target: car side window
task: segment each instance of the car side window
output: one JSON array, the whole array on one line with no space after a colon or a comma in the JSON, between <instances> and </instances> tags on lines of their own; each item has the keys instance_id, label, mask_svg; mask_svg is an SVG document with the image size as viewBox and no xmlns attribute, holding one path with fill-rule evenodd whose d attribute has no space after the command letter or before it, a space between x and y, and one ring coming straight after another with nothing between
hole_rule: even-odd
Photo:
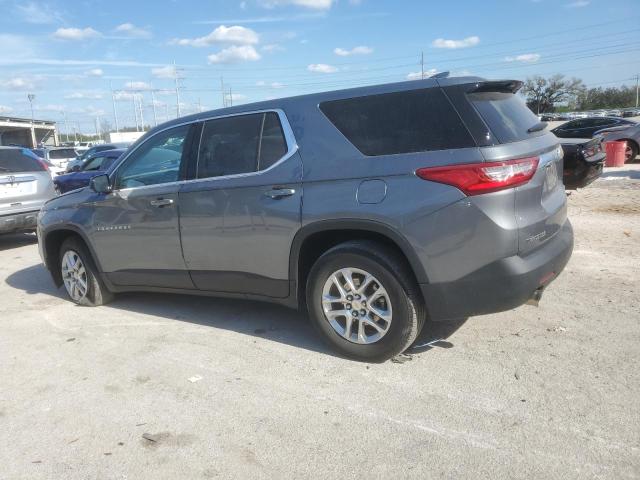
<instances>
[{"instance_id":1,"label":"car side window","mask_svg":"<svg viewBox=\"0 0 640 480\"><path fill-rule=\"evenodd\" d=\"M287 151L287 147L283 132L278 115L273 112L242 115L210 120L204 124L198 157L197 178L209 178L253 172L266 169L283 157Z\"/></svg>"},{"instance_id":2,"label":"car side window","mask_svg":"<svg viewBox=\"0 0 640 480\"><path fill-rule=\"evenodd\" d=\"M173 182L178 181L183 154L183 148L190 126L184 125L158 133L146 141L129 156L123 165L118 169L115 184L116 188L132 188Z\"/></svg>"}]
</instances>

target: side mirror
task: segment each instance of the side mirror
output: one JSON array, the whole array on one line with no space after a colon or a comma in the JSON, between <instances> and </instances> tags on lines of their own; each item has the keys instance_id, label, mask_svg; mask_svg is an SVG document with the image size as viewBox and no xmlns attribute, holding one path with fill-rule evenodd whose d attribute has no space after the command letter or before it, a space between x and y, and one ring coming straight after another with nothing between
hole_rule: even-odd
<instances>
[{"instance_id":1,"label":"side mirror","mask_svg":"<svg viewBox=\"0 0 640 480\"><path fill-rule=\"evenodd\" d=\"M74 165L72 168L72 172L76 172L80 171L81 168L80 165Z\"/></svg>"},{"instance_id":2,"label":"side mirror","mask_svg":"<svg viewBox=\"0 0 640 480\"><path fill-rule=\"evenodd\" d=\"M109 176L106 174L102 174L91 178L90 183L90 188L97 193L101 193L106 194L112 192L112 187L110 183Z\"/></svg>"}]
</instances>

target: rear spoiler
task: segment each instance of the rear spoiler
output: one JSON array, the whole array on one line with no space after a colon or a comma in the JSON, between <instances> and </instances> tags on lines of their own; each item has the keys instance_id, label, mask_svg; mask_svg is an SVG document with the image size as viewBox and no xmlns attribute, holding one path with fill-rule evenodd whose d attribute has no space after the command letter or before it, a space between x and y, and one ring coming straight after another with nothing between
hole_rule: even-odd
<instances>
[{"instance_id":1,"label":"rear spoiler","mask_svg":"<svg viewBox=\"0 0 640 480\"><path fill-rule=\"evenodd\" d=\"M485 93L489 92L510 93L516 93L520 90L523 85L523 81L513 80L504 80L500 81L487 81L476 84L475 88L473 88L466 93Z\"/></svg>"}]
</instances>

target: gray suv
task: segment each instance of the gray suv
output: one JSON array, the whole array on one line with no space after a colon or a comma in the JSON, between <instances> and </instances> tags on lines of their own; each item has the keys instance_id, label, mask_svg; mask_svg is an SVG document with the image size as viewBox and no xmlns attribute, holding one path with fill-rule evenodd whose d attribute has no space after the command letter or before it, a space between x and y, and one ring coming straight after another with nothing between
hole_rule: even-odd
<instances>
[{"instance_id":1,"label":"gray suv","mask_svg":"<svg viewBox=\"0 0 640 480\"><path fill-rule=\"evenodd\" d=\"M156 127L134 144L114 169L92 179L90 187L63 195L47 203L39 217L39 251L57 286L64 285L74 303L100 306L120 291L151 291L261 299L308 310L310 318L326 341L347 357L382 362L410 346L427 320L451 319L512 309L530 300L538 301L544 288L561 272L571 255L573 240L562 179L562 149L516 94L522 82L464 77L415 81L323 93L238 106L181 118Z\"/></svg>"}]
</instances>

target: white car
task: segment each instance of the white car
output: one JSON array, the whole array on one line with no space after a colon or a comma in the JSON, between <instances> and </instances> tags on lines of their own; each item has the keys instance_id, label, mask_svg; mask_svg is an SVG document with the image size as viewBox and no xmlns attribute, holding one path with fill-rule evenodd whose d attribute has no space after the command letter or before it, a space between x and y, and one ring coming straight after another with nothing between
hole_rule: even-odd
<instances>
[{"instance_id":1,"label":"white car","mask_svg":"<svg viewBox=\"0 0 640 480\"><path fill-rule=\"evenodd\" d=\"M60 170L63 174L66 170L68 162L74 159L79 155L75 148L65 147L59 147L57 148L51 148L43 150L44 156L43 158L53 164L56 170Z\"/></svg>"}]
</instances>

